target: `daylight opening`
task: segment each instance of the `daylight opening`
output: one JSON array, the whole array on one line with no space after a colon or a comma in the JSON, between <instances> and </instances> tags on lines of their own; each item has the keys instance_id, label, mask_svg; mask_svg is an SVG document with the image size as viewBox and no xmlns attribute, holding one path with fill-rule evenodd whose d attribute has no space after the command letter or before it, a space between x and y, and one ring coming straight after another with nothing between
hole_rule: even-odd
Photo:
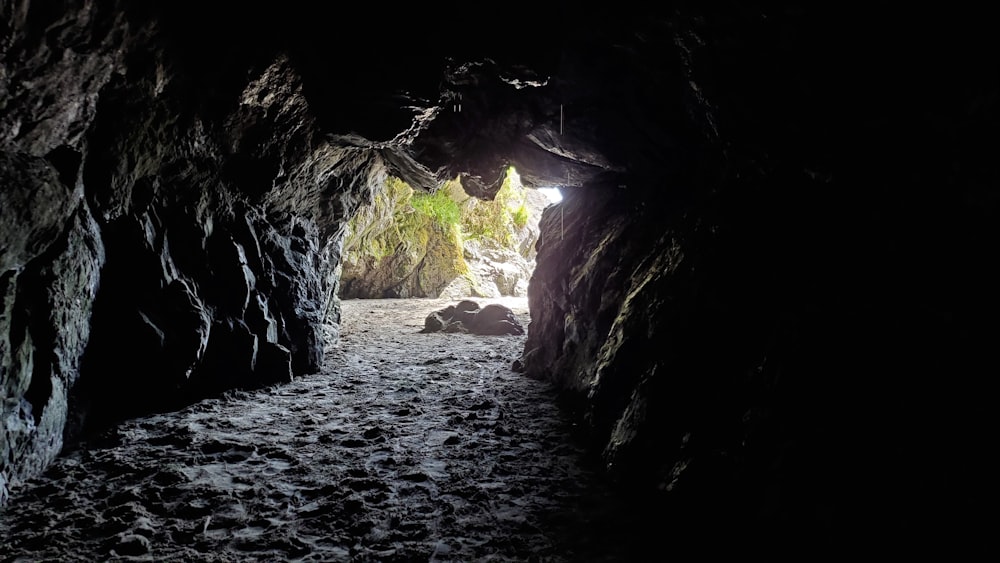
<instances>
[{"instance_id":1,"label":"daylight opening","mask_svg":"<svg viewBox=\"0 0 1000 563\"><path fill-rule=\"evenodd\" d=\"M563 198L561 193L558 187L545 187L541 188L537 188L539 192L546 196L551 204L555 204L561 202Z\"/></svg>"},{"instance_id":2,"label":"daylight opening","mask_svg":"<svg viewBox=\"0 0 1000 563\"><path fill-rule=\"evenodd\" d=\"M344 245L339 295L342 299L429 298L492 300L518 298L526 299L528 284L534 269L540 217L543 209L557 200L559 193L554 189L539 190L523 186L515 169L510 167L494 200L483 200L467 195L459 179L451 180L433 193L418 192L398 178L389 177L370 205L361 208L348 224Z\"/></svg>"}]
</instances>

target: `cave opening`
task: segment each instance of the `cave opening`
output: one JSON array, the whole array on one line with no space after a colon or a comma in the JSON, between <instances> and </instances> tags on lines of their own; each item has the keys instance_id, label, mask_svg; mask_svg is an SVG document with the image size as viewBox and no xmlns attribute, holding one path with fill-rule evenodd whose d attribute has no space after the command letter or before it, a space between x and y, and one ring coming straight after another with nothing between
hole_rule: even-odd
<instances>
[{"instance_id":1,"label":"cave opening","mask_svg":"<svg viewBox=\"0 0 1000 563\"><path fill-rule=\"evenodd\" d=\"M565 4L506 6L507 13L531 13L534 32L526 41L460 3L399 7L308 2L107 2L0 1L0 535L3 553L26 559L201 559L253 553L270 560L571 560L641 559L629 528L670 558L679 538L739 546L867 549L871 541L895 550L936 541L955 549L989 544L993 489L991 373L997 373L997 226L998 37L986 12L747 3L735 10L695 3L616 3L589 11ZM426 331L429 314L404 306L415 295L449 295L443 265L467 251L438 243L436 266L420 270L404 259L427 230L375 246L350 225L390 177L412 188L410 220L448 216L441 183L456 182L470 198L494 202L511 164L531 190L558 183L565 198L541 217L528 309L511 309L531 324L523 336ZM611 482L637 495L659 519L612 510L599 484ZM586 436L586 464L564 432ZM399 267L370 276L373 255Z\"/></svg>"},{"instance_id":2,"label":"cave opening","mask_svg":"<svg viewBox=\"0 0 1000 563\"><path fill-rule=\"evenodd\" d=\"M554 186L552 187L543 187L535 188L544 194L551 204L555 204L561 202L563 198L562 193L559 187Z\"/></svg>"},{"instance_id":3,"label":"cave opening","mask_svg":"<svg viewBox=\"0 0 1000 563\"><path fill-rule=\"evenodd\" d=\"M536 243L540 235L539 226L543 210L561 198L556 188L536 189L522 185L515 167L509 166L498 190L488 198L468 194L460 178L447 181L432 191L415 190L399 178L390 176L373 191L372 200L359 208L347 224L340 270L338 296L342 299L403 298L492 300L508 298L526 298L529 284L536 265Z\"/></svg>"}]
</instances>

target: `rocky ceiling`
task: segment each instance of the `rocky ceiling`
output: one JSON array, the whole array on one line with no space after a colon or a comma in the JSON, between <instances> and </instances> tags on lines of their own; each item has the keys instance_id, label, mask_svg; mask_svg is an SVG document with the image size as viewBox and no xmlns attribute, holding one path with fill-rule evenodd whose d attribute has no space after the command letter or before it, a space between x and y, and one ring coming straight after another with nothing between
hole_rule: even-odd
<instances>
[{"instance_id":1,"label":"rocky ceiling","mask_svg":"<svg viewBox=\"0 0 1000 563\"><path fill-rule=\"evenodd\" d=\"M565 201L546 216L530 293L532 320L522 365L526 375L556 381L580 418L611 477L662 497L681 520L760 535L900 540L929 534L972 541L985 530L976 515L986 508L990 407L985 385L995 372L997 218L997 41L982 13L744 3L728 10L691 3L580 5L565 3L351 5L317 2L152 2L1 0L0 21L0 490L42 470L68 441L127 415L172 408L223 389L272 383L320 368L324 325L338 322L337 270L343 224L389 173L426 190L460 174L467 188L488 199L510 163L529 186L564 185Z\"/></svg>"}]
</instances>

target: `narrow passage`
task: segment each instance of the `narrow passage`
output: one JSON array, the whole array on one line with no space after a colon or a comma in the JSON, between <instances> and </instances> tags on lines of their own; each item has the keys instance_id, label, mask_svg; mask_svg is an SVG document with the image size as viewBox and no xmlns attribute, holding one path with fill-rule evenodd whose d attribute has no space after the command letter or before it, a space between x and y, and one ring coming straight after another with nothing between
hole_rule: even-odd
<instances>
[{"instance_id":1,"label":"narrow passage","mask_svg":"<svg viewBox=\"0 0 1000 563\"><path fill-rule=\"evenodd\" d=\"M599 479L585 468L582 451L570 438L570 423L557 409L550 387L509 370L524 345L524 336L485 336L420 332L426 314L451 302L424 300L345 300L341 342L328 348L324 373L298 378L291 383L257 391L235 391L176 412L131 420L57 461L44 476L14 491L11 502L0 514L1 557L3 561L608 561L619 559L613 536L623 525ZM524 327L530 323L524 299L495 301L511 307Z\"/></svg>"}]
</instances>

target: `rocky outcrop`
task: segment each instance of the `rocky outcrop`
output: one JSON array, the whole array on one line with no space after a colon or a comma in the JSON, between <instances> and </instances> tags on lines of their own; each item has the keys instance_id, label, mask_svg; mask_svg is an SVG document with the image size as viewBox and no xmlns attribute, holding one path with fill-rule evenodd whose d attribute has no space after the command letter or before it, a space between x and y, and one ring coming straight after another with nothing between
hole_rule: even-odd
<instances>
[{"instance_id":1,"label":"rocky outcrop","mask_svg":"<svg viewBox=\"0 0 1000 563\"><path fill-rule=\"evenodd\" d=\"M88 342L90 317L105 253L97 224L84 198L81 170L83 136L94 116L97 93L121 61L109 47L115 42L106 31L92 27L93 20L109 17L99 6L89 6L70 15L36 9L21 3L3 5L3 18L16 34L4 34L0 49L0 166L0 291L0 483L0 505L6 498L10 483L39 472L61 451L69 388L79 379L79 360ZM69 44L85 45L89 48L69 49Z\"/></svg>"},{"instance_id":2,"label":"rocky outcrop","mask_svg":"<svg viewBox=\"0 0 1000 563\"><path fill-rule=\"evenodd\" d=\"M61 451L70 390L80 377L80 361L90 336L89 320L97 291L100 269L106 256L97 225L86 205L80 205L61 227L65 230L39 253L26 259L23 266L5 271L0 277L0 390L4 399L0 407L0 495L0 504L6 499L8 484L42 471Z\"/></svg>"},{"instance_id":3,"label":"rocky outcrop","mask_svg":"<svg viewBox=\"0 0 1000 563\"><path fill-rule=\"evenodd\" d=\"M469 300L463 300L458 303L433 312L426 317L424 328L419 332L426 333L436 332L457 333L470 333L480 335L523 335L525 331L511 309L502 305L492 303L481 307L477 302Z\"/></svg>"},{"instance_id":4,"label":"rocky outcrop","mask_svg":"<svg viewBox=\"0 0 1000 563\"><path fill-rule=\"evenodd\" d=\"M117 6L112 3L67 2L61 11L27 1L3 4L5 32L2 44L0 175L4 187L0 196L0 436L0 502L11 484L40 471L67 443L124 417L175 407L226 389L271 384L320 368L326 327L336 327L339 309L336 298L340 225L384 177L386 168L377 149L334 143L318 128L300 76L287 57L267 47L216 61L225 71L204 68L202 54L215 53L209 13L200 22L177 19L176 5Z\"/></svg>"},{"instance_id":5,"label":"rocky outcrop","mask_svg":"<svg viewBox=\"0 0 1000 563\"><path fill-rule=\"evenodd\" d=\"M471 240L463 244L463 256L468 268L467 275L453 279L449 285L442 291L442 295L459 299L464 297L495 298L506 296L526 297L528 284L535 262L527 260L515 250L497 245L482 245L479 241Z\"/></svg>"},{"instance_id":6,"label":"rocky outcrop","mask_svg":"<svg viewBox=\"0 0 1000 563\"><path fill-rule=\"evenodd\" d=\"M280 58L254 75L240 94L220 113L178 105L191 96L185 76L160 76L159 67L147 67L149 76L113 81L104 88L86 162L85 185L93 188L87 199L99 211L108 253L93 318L94 335L83 364L87 371L105 375L89 379L77 390L78 420L86 415L104 419L173 407L195 398L233 387L287 381L291 374L315 371L321 364L323 339L320 328L329 294L323 272L330 257L320 241L320 228L330 220L325 209L315 204L317 185L334 192L341 187L335 182L321 183L352 158L316 138L298 80L286 61ZM274 195L283 191L295 192L296 199ZM122 366L141 366L142 376ZM287 184L310 187L296 191ZM293 216L296 202L303 206Z\"/></svg>"},{"instance_id":7,"label":"rocky outcrop","mask_svg":"<svg viewBox=\"0 0 1000 563\"><path fill-rule=\"evenodd\" d=\"M389 298L438 297L446 286L466 269L453 228L430 220L423 220L420 224L404 227L389 225L397 232L405 229L406 237L402 240L393 240L386 256L367 255L363 253L349 254L344 261L341 279L340 297L347 299L354 298Z\"/></svg>"},{"instance_id":8,"label":"rocky outcrop","mask_svg":"<svg viewBox=\"0 0 1000 563\"><path fill-rule=\"evenodd\" d=\"M456 278L442 291L442 295L457 299L468 297L492 299L506 296L523 297L527 295L528 283L535 267L536 243L540 234L539 225L542 212L549 203L548 197L534 189L526 189L521 187L514 171L512 183L517 185L518 205L516 212L522 213L523 224L513 223L505 224L497 237L470 238L465 240L462 247L464 260L468 267L468 274ZM473 209L472 213L476 213L475 207L508 207L507 203L487 202L468 201L462 205Z\"/></svg>"}]
</instances>

